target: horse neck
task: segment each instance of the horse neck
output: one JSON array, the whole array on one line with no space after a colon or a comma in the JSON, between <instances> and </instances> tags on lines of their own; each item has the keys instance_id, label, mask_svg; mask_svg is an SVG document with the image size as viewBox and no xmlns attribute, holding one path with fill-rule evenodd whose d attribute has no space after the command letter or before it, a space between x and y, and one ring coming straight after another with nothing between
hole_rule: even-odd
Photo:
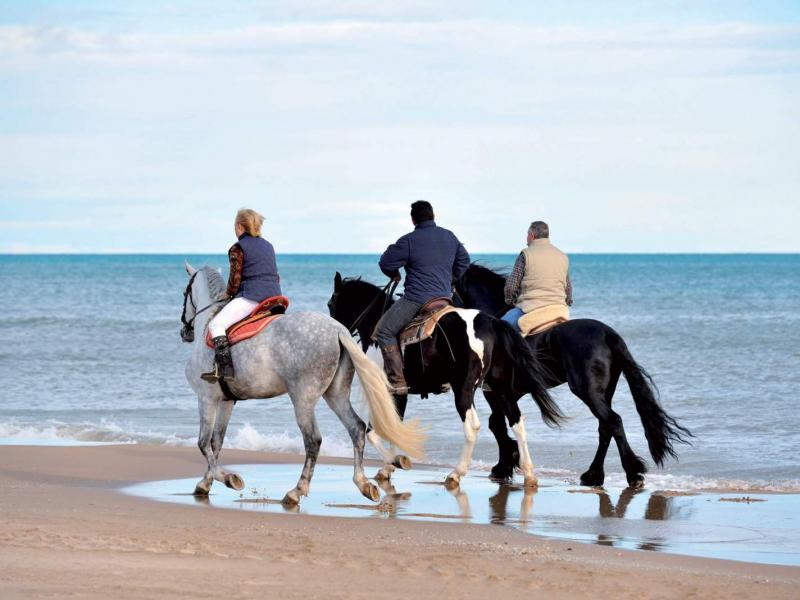
<instances>
[{"instance_id":1,"label":"horse neck","mask_svg":"<svg viewBox=\"0 0 800 600\"><path fill-rule=\"evenodd\" d=\"M380 298L368 312L367 312L357 328L359 336L362 340L369 340L378 322L382 316L384 301ZM367 307L374 300L376 296L383 296L380 289L376 288L375 295L370 296L355 312L356 316L361 314ZM389 299L387 306L387 311L394 303L394 299Z\"/></svg>"},{"instance_id":2,"label":"horse neck","mask_svg":"<svg viewBox=\"0 0 800 600\"><path fill-rule=\"evenodd\" d=\"M492 314L497 314L507 309L503 286L496 286L482 282L480 283L470 283L469 297L473 304L472 308L476 308L485 312Z\"/></svg>"},{"instance_id":3,"label":"horse neck","mask_svg":"<svg viewBox=\"0 0 800 600\"><path fill-rule=\"evenodd\" d=\"M207 279L204 273L200 272L195 279L192 289L193 296L196 306L196 310L200 310L206 307L212 302L209 291ZM215 312L213 309L208 309L197 315L194 322L195 341L200 340L201 344L205 344L205 332L208 321L214 316Z\"/></svg>"}]
</instances>

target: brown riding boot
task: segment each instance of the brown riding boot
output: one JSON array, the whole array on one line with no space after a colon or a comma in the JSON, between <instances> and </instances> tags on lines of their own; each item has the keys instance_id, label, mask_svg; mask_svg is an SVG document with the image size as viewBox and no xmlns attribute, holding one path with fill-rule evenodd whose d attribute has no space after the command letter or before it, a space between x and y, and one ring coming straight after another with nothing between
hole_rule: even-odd
<instances>
[{"instance_id":1,"label":"brown riding boot","mask_svg":"<svg viewBox=\"0 0 800 600\"><path fill-rule=\"evenodd\" d=\"M404 376L403 369L402 355L397 344L380 347L383 358L385 369L392 393L400 395L407 394L409 390Z\"/></svg>"}]
</instances>

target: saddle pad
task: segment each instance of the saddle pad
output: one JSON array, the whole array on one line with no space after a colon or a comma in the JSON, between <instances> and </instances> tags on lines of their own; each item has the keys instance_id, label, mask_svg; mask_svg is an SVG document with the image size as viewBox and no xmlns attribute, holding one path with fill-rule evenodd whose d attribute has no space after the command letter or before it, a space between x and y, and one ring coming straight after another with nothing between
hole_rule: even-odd
<instances>
[{"instance_id":1,"label":"saddle pad","mask_svg":"<svg viewBox=\"0 0 800 600\"><path fill-rule=\"evenodd\" d=\"M250 338L258 334L275 320L283 315L280 314L276 315L262 314L249 317L230 326L226 331L230 346ZM210 332L206 332L206 343L210 348L214 348Z\"/></svg>"},{"instance_id":2,"label":"saddle pad","mask_svg":"<svg viewBox=\"0 0 800 600\"><path fill-rule=\"evenodd\" d=\"M446 314L457 310L452 306L447 306L428 314L421 318L416 318L407 326L401 331L398 337L401 350L409 345L418 343L430 337L433 333L439 320Z\"/></svg>"},{"instance_id":3,"label":"saddle pad","mask_svg":"<svg viewBox=\"0 0 800 600\"><path fill-rule=\"evenodd\" d=\"M543 332L555 326L568 321L570 316L568 307L564 305L551 305L536 309L526 314L518 320L518 326L523 336L525 337Z\"/></svg>"}]
</instances>

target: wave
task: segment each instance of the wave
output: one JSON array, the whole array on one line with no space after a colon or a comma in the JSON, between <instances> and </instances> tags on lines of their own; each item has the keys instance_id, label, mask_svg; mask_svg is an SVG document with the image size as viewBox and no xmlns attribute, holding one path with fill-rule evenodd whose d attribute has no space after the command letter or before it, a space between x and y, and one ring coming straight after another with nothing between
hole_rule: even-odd
<instances>
[{"instance_id":1,"label":"wave","mask_svg":"<svg viewBox=\"0 0 800 600\"><path fill-rule=\"evenodd\" d=\"M305 453L302 438L299 434L292 434L287 431L281 433L267 434L262 433L246 422L231 435L226 436L225 447L246 450L301 454ZM351 457L354 449L349 441L342 440L332 436L323 436L320 454L325 456L340 457Z\"/></svg>"},{"instance_id":2,"label":"wave","mask_svg":"<svg viewBox=\"0 0 800 600\"><path fill-rule=\"evenodd\" d=\"M39 425L21 424L14 422L0 423L0 444L53 445L113 444L146 444L176 446L195 446L196 436L150 431L131 431L112 421L104 419L99 422L67 423L51 420ZM245 422L242 426L228 432L225 442L225 448L245 450L299 454L305 453L302 438L298 433L293 435L287 431L271 434L261 433L249 423ZM324 436L321 448L321 455L336 457L351 457L353 450L350 441L337 438L333 436Z\"/></svg>"},{"instance_id":3,"label":"wave","mask_svg":"<svg viewBox=\"0 0 800 600\"><path fill-rule=\"evenodd\" d=\"M721 493L729 492L800 493L800 479L778 480L745 480L703 477L688 475L679 475L655 473L647 473L646 478L646 487L650 490L701 491ZM540 466L536 468L536 475L541 479L548 479L575 486L579 485L579 473L569 469ZM618 489L627 487L627 482L625 474L621 472L606 473L604 487ZM489 472L494 464L479 460L473 460L471 470Z\"/></svg>"},{"instance_id":4,"label":"wave","mask_svg":"<svg viewBox=\"0 0 800 600\"><path fill-rule=\"evenodd\" d=\"M0 444L51 445L145 444L193 447L196 443L196 435L158 432L150 430L131 431L110 420L103 419L98 422L66 423L52 419L36 425L13 422L0 422ZM778 480L744 480L655 473L649 473L646 479L646 487L651 490L704 491L719 493L731 492L766 493L800 493L800 479ZM298 432L262 433L246 421L235 429L230 429L225 442L225 448L255 451L300 454L304 452L302 438ZM555 467L538 466L536 473L541 478L572 486L579 486L579 474L573 470ZM328 435L323 438L321 455L333 457L352 457L352 446L349 440ZM605 487L614 489L625 488L627 484L624 473L612 472L606 474ZM493 463L474 459L471 469L478 472L489 472ZM367 456L377 458L375 452L368 447ZM431 455L430 460L434 463L441 462Z\"/></svg>"}]
</instances>

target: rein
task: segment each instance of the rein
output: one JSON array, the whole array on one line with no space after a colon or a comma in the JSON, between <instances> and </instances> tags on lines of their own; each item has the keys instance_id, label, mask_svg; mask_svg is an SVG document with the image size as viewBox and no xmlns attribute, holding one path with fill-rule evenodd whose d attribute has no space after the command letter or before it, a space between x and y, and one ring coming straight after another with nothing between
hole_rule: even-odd
<instances>
[{"instance_id":1,"label":"rein","mask_svg":"<svg viewBox=\"0 0 800 600\"><path fill-rule=\"evenodd\" d=\"M201 313L222 302L226 302L223 300L217 300L198 310L193 298L192 291L192 286L197 275L196 271L190 278L185 290L184 295L183 310L181 316L181 321L186 329L193 329L196 317ZM186 315L187 301L191 302L192 307L194 310L194 314L191 319L187 320Z\"/></svg>"},{"instance_id":2,"label":"rein","mask_svg":"<svg viewBox=\"0 0 800 600\"><path fill-rule=\"evenodd\" d=\"M358 327L368 313L375 305L383 294L384 301L381 313L381 317L386 312L389 302L394 293L399 282L395 280L391 280L385 287L381 289L381 294L376 295L363 311L358 315L352 324L348 329L351 335L355 334Z\"/></svg>"}]
</instances>

